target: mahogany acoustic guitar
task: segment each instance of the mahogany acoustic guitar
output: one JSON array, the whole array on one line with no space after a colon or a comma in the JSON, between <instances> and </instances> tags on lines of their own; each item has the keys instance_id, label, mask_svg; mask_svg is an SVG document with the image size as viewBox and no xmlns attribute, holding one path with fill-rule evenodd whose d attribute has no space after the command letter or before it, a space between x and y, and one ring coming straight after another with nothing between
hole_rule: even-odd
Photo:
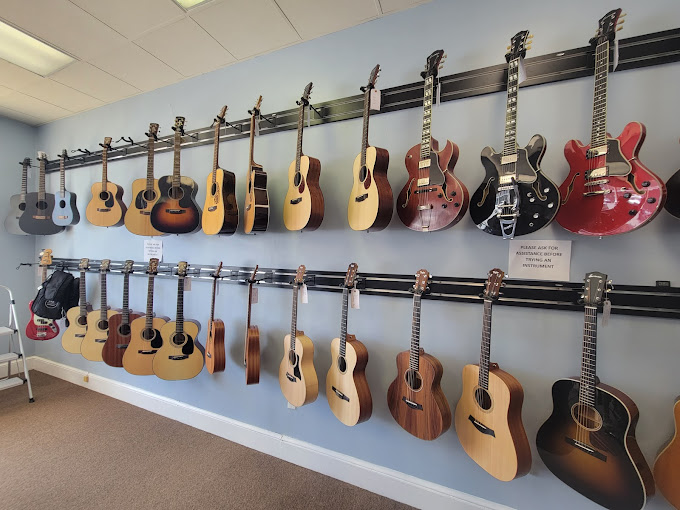
<instances>
[{"instance_id":1,"label":"mahogany acoustic guitar","mask_svg":"<svg viewBox=\"0 0 680 510\"><path fill-rule=\"evenodd\" d=\"M255 278L259 266L256 265L248 282L248 294L247 317L244 351L244 363L246 375L246 385L259 383L260 369L260 351L259 330L258 326L251 324L251 309L253 301L253 286L256 282Z\"/></svg>"},{"instance_id":2,"label":"mahogany acoustic guitar","mask_svg":"<svg viewBox=\"0 0 680 510\"><path fill-rule=\"evenodd\" d=\"M73 192L67 191L65 180L65 162L68 158L66 149L63 149L60 158L60 190L55 199L55 206L53 212L53 221L55 225L67 227L78 224L80 220L80 214L77 207L77 195Z\"/></svg>"},{"instance_id":3,"label":"mahogany acoustic guitar","mask_svg":"<svg viewBox=\"0 0 680 510\"><path fill-rule=\"evenodd\" d=\"M107 171L107 165L108 153L112 139L111 137L105 137L104 143L99 145L102 147L102 180L93 184L91 188L92 197L86 208L86 217L91 224L104 227L120 226L124 223L124 219L127 209L122 199L124 192L122 187L108 180Z\"/></svg>"},{"instance_id":4,"label":"mahogany acoustic guitar","mask_svg":"<svg viewBox=\"0 0 680 510\"><path fill-rule=\"evenodd\" d=\"M205 352L205 362L208 372L212 374L216 372L224 371L226 362L226 358L224 341L225 335L225 329L224 322L220 319L215 319L214 316L217 285L222 267L222 262L220 262L213 275L213 281L210 317L208 327L208 335Z\"/></svg>"},{"instance_id":5,"label":"mahogany acoustic guitar","mask_svg":"<svg viewBox=\"0 0 680 510\"><path fill-rule=\"evenodd\" d=\"M55 198L54 194L46 192L45 181L45 176L47 156L44 152L38 152L39 168L39 185L38 192L31 192L26 195L25 209L19 220L19 227L26 233L34 235L49 235L58 233L63 231L64 227L54 223L53 218L53 214L55 203Z\"/></svg>"},{"instance_id":6,"label":"mahogany acoustic guitar","mask_svg":"<svg viewBox=\"0 0 680 510\"><path fill-rule=\"evenodd\" d=\"M118 310L110 309L107 304L107 291L106 280L110 265L110 259L103 259L100 265L100 309L89 312L87 316L87 330L83 339L81 347L81 353L85 359L99 362L103 361L102 353L103 347L107 340L109 335L109 321L112 316L120 313Z\"/></svg>"},{"instance_id":7,"label":"mahogany acoustic guitar","mask_svg":"<svg viewBox=\"0 0 680 510\"><path fill-rule=\"evenodd\" d=\"M410 351L403 351L397 355L397 376L388 388L387 401L391 413L396 422L409 433L423 440L434 440L446 431L451 426L452 416L448 403L440 385L443 369L442 364L433 356L425 353L420 346L420 325L421 297L427 290L430 276L428 270L422 269L416 273L414 289L412 329Z\"/></svg>"},{"instance_id":8,"label":"mahogany acoustic guitar","mask_svg":"<svg viewBox=\"0 0 680 510\"><path fill-rule=\"evenodd\" d=\"M522 386L513 376L499 368L497 364L490 362L491 320L492 302L497 300L504 275L500 269L494 269L489 272L484 294L484 307L480 361L478 365L474 364L466 365L463 369L463 385L462 394L455 411L455 428L462 446L468 455L489 474L502 481L509 481L527 474L531 467L531 450L521 417L524 395Z\"/></svg>"},{"instance_id":9,"label":"mahogany acoustic guitar","mask_svg":"<svg viewBox=\"0 0 680 510\"><path fill-rule=\"evenodd\" d=\"M31 162L30 158L26 158L20 163L22 166L21 193L10 196L10 206L11 210L4 222L5 229L8 233L16 235L30 235L20 228L19 221L26 208L27 186L27 175L28 167L31 166Z\"/></svg>"},{"instance_id":10,"label":"mahogany acoustic guitar","mask_svg":"<svg viewBox=\"0 0 680 510\"><path fill-rule=\"evenodd\" d=\"M247 174L247 178L244 217L244 233L249 234L255 232L263 232L267 230L269 219L269 201L267 187L267 175L262 166L254 162L253 158L254 154L254 139L260 115L260 108L262 100L262 96L259 97L251 112L250 128L249 163Z\"/></svg>"},{"instance_id":11,"label":"mahogany acoustic guitar","mask_svg":"<svg viewBox=\"0 0 680 510\"><path fill-rule=\"evenodd\" d=\"M122 272L124 276L123 293L123 304L121 312L110 316L109 321L109 333L106 341L102 349L102 356L103 360L107 365L115 367L123 367L123 357L131 339L131 322L143 316L141 314L131 311L129 307L129 281L130 275L133 271L134 260L126 260Z\"/></svg>"},{"instance_id":12,"label":"mahogany acoustic guitar","mask_svg":"<svg viewBox=\"0 0 680 510\"><path fill-rule=\"evenodd\" d=\"M82 258L79 263L80 278L79 283L79 306L72 307L67 311L66 318L67 327L62 336L62 346L65 351L74 354L81 354L81 346L87 330L87 321L88 313L93 309L86 299L86 273L89 268L89 258Z\"/></svg>"},{"instance_id":13,"label":"mahogany acoustic guitar","mask_svg":"<svg viewBox=\"0 0 680 510\"><path fill-rule=\"evenodd\" d=\"M680 396L675 401L674 409L675 425L675 432L673 437L670 442L666 445L657 458L654 465L654 478L659 489L663 495L676 509L680 507Z\"/></svg>"},{"instance_id":14,"label":"mahogany acoustic guitar","mask_svg":"<svg viewBox=\"0 0 680 510\"><path fill-rule=\"evenodd\" d=\"M27 337L33 340L49 340L56 337L60 330L56 320L48 319L35 315L32 310L33 300L29 302L28 308L31 316L26 326L25 331ZM52 249L45 249L40 253L41 281L43 284L47 277L47 267L52 264Z\"/></svg>"}]
</instances>

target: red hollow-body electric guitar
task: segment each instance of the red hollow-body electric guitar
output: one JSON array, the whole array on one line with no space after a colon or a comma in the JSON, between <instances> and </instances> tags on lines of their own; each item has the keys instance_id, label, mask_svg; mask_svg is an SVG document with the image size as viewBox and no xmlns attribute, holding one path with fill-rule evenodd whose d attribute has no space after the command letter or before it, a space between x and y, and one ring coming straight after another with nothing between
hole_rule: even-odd
<instances>
[{"instance_id":1,"label":"red hollow-body electric guitar","mask_svg":"<svg viewBox=\"0 0 680 510\"><path fill-rule=\"evenodd\" d=\"M49 340L54 338L59 334L60 330L56 321L40 317L34 314L32 310L33 301L31 301L28 306L31 316L26 326L25 331L27 337L33 340ZM44 283L47 276L47 267L52 264L52 249L45 249L40 254L41 258L40 262L41 272L41 282Z\"/></svg>"}]
</instances>

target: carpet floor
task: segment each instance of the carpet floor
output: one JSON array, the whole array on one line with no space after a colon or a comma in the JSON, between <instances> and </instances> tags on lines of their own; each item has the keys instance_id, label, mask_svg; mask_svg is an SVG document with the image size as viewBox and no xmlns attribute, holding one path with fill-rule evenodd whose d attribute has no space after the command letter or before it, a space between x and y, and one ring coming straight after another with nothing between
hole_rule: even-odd
<instances>
[{"instance_id":1,"label":"carpet floor","mask_svg":"<svg viewBox=\"0 0 680 510\"><path fill-rule=\"evenodd\" d=\"M6 510L78 509L196 509L235 508L251 510L264 509L406 509L410 507L323 475L253 450L131 405L38 372L30 371L36 403L28 404L26 388L22 386L0 392L0 506ZM169 448L168 438L182 437Z\"/></svg>"}]
</instances>

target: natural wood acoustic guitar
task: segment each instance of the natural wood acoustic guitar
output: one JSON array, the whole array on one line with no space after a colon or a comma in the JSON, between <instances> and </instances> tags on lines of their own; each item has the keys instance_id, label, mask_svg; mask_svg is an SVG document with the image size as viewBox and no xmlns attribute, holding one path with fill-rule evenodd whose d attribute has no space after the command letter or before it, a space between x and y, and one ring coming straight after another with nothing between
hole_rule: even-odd
<instances>
[{"instance_id":1,"label":"natural wood acoustic guitar","mask_svg":"<svg viewBox=\"0 0 680 510\"><path fill-rule=\"evenodd\" d=\"M45 340L49 340L56 337L59 333L59 326L55 320L43 318L34 314L32 310L33 300L31 300L28 306L30 317L25 329L26 336L30 339L40 341ZM41 281L43 284L47 277L47 267L52 264L52 249L45 249L40 253Z\"/></svg>"},{"instance_id":2,"label":"natural wood acoustic guitar","mask_svg":"<svg viewBox=\"0 0 680 510\"><path fill-rule=\"evenodd\" d=\"M244 351L244 363L246 375L246 385L259 383L260 371L260 351L259 330L258 326L251 324L251 309L253 301L253 286L256 282L256 275L259 266L256 265L248 282L248 294L247 317Z\"/></svg>"},{"instance_id":3,"label":"natural wood acoustic guitar","mask_svg":"<svg viewBox=\"0 0 680 510\"><path fill-rule=\"evenodd\" d=\"M120 186L108 180L107 169L108 152L111 148L112 137L105 137L104 143L99 145L102 147L102 180L93 184L91 188L92 197L86 208L86 216L89 222L94 225L104 227L120 226L124 223L124 219L127 209L122 199L125 190Z\"/></svg>"},{"instance_id":4,"label":"natural wood acoustic guitar","mask_svg":"<svg viewBox=\"0 0 680 510\"><path fill-rule=\"evenodd\" d=\"M654 478L659 489L663 495L676 509L680 509L680 397L678 397L674 405L675 431L674 435L670 442L666 445L657 458L654 465Z\"/></svg>"},{"instance_id":5,"label":"natural wood acoustic guitar","mask_svg":"<svg viewBox=\"0 0 680 510\"><path fill-rule=\"evenodd\" d=\"M218 281L222 267L222 262L220 262L213 275L213 281L210 317L208 327L208 335L205 352L205 361L206 367L209 373L221 372L225 370L226 358L224 341L225 339L225 329L224 322L220 319L214 319L215 301Z\"/></svg>"},{"instance_id":6,"label":"natural wood acoustic guitar","mask_svg":"<svg viewBox=\"0 0 680 510\"><path fill-rule=\"evenodd\" d=\"M267 230L269 219L269 200L267 188L267 175L262 166L254 162L254 139L260 115L260 108L263 96L259 96L258 100L251 111L250 132L249 166L247 172L247 178L244 217L244 233L249 234L255 232L263 232Z\"/></svg>"},{"instance_id":7,"label":"natural wood acoustic guitar","mask_svg":"<svg viewBox=\"0 0 680 510\"><path fill-rule=\"evenodd\" d=\"M80 278L79 283L79 306L72 307L67 311L66 318L67 327L62 336L62 347L68 352L74 354L80 354L82 342L87 330L87 318L88 314L92 309L91 305L86 301L86 273L89 268L89 258L82 258L79 263Z\"/></svg>"},{"instance_id":8,"label":"natural wood acoustic guitar","mask_svg":"<svg viewBox=\"0 0 680 510\"><path fill-rule=\"evenodd\" d=\"M133 271L134 260L126 260L122 272L124 276L123 295L123 303L121 312L113 315L109 318L109 335L102 349L102 357L104 362L109 365L115 367L122 367L124 354L131 340L131 322L143 316L141 314L131 311L129 307L129 281L130 275Z\"/></svg>"},{"instance_id":9,"label":"natural wood acoustic guitar","mask_svg":"<svg viewBox=\"0 0 680 510\"><path fill-rule=\"evenodd\" d=\"M81 353L87 360L100 362L103 361L102 353L103 347L109 336L109 321L112 316L120 313L120 311L109 308L107 304L107 289L106 282L110 264L110 259L103 259L100 265L100 309L89 312L87 316L87 330L83 339L81 347Z\"/></svg>"}]
</instances>

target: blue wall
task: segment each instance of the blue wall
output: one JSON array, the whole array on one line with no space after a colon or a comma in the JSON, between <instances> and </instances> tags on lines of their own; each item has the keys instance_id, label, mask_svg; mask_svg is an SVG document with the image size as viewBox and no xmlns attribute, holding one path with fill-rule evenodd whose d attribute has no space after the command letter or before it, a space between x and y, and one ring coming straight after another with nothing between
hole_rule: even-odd
<instances>
[{"instance_id":1,"label":"blue wall","mask_svg":"<svg viewBox=\"0 0 680 510\"><path fill-rule=\"evenodd\" d=\"M356 94L376 62L384 68L378 86L385 88L418 80L426 55L441 46L449 53L444 75L501 63L509 37L522 28L535 33L534 55L584 46L610 3L576 0L558 10L553 2L451 2L440 0L41 127L38 131L38 147L53 156L63 148L97 148L104 136L142 138L150 122L160 122L162 134L168 134L176 114L186 116L189 129L208 125L223 103L229 105L230 119L244 118L259 94L264 95L263 113L292 108L308 80L314 81L313 102ZM140 377L63 352L59 340L36 344L36 354L108 377L230 417L514 507L537 510L547 508L597 508L557 480L535 454L531 474L507 485L488 476L464 454L453 429L431 444L413 438L392 421L384 396L395 374L394 357L409 346L411 302L407 299L361 296L361 310L350 312L349 330L367 345L371 356L367 372L375 401L371 421L349 429L335 420L322 394L331 338L337 336L341 301L337 294L311 293L309 304L300 306L299 326L314 340L321 392L315 404L289 411L277 385L277 370L290 320L290 291L263 288L252 315L263 337L263 374L260 385L246 388L241 364L246 288L223 284L217 303L218 316L226 322L229 355L226 372L212 377L205 371L194 380L175 383ZM326 199L326 216L319 232L286 233L281 216L287 168L295 153L295 131L264 136L256 140L255 158L270 175L271 229L264 235L211 238L201 233L163 238L165 260L195 263L294 268L303 262L309 269L343 271L352 260L365 272L411 273L424 266L434 275L483 277L493 267L507 268L507 244L479 232L468 217L453 229L428 235L407 231L396 218L384 232L366 234L350 231L345 219L353 158L360 149L361 119L306 129L304 151L322 161L321 185ZM640 407L639 442L649 462L672 431L671 406L680 386L676 321L615 316L600 335L600 379L628 393ZM531 442L551 409L550 388L556 378L579 373L582 317L579 313L495 307L492 359L518 378L525 388L524 422ZM609 131L618 134L631 119L645 122L649 132L640 158L665 180L678 168L680 121L674 109L680 66L675 64L613 74L610 80ZM607 271L616 283L651 285L658 279L670 279L677 286L678 222L664 213L650 225L632 235L598 240L575 237L555 225L531 237L535 239L573 239L571 281L579 281L589 270ZM520 93L519 143L540 131L550 143L542 168L559 184L569 171L561 149L570 137L588 141L592 98L592 78L530 88ZM501 147L505 99L504 93L446 103L434 110L433 133L440 141L449 138L462 148L456 172L472 192L483 178L478 152L486 145ZM425 301L422 319L422 346L441 360L445 369L442 386L453 409L460 395L461 367L478 360L482 306ZM144 241L125 230L96 228L85 221L68 233L37 242L36 249L50 244L56 256L142 260ZM402 161L408 148L419 142L421 110L415 109L373 117L370 144L390 150L390 183L398 191L406 179ZM625 0L621 5L628 13L623 38L677 27L680 4L671 0L646 3ZM239 206L243 205L249 141L239 140L221 145L221 164L237 175ZM205 179L212 166L212 147L206 146L182 152L182 172L199 182L199 203L204 203ZM197 281L186 297L186 314L207 326L210 285ZM111 163L108 177L125 188L128 202L131 180L145 176L145 159ZM78 193L81 212L89 200L89 186L100 177L100 167L93 166L68 173L68 186ZM175 312L175 282L161 279L157 284L156 312L172 316ZM134 277L130 296L135 309L144 310L146 281ZM170 152L156 157L156 176L171 173L172 157ZM121 277L109 277L112 306L120 306ZM98 300L97 276L88 275L88 292L96 307ZM648 508L669 508L659 495ZM52 174L49 185L55 190L59 180Z\"/></svg>"}]
</instances>

